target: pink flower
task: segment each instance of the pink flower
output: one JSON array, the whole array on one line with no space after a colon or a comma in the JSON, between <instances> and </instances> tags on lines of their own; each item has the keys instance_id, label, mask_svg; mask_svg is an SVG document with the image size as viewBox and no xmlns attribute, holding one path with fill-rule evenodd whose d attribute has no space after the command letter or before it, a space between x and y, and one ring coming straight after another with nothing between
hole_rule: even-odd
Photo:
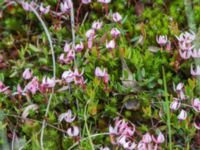
<instances>
[{"instance_id":1,"label":"pink flower","mask_svg":"<svg viewBox=\"0 0 200 150\"><path fill-rule=\"evenodd\" d=\"M113 14L112 17L113 21L116 22L121 22L122 18L122 16L117 12Z\"/></svg>"},{"instance_id":2,"label":"pink flower","mask_svg":"<svg viewBox=\"0 0 200 150\"><path fill-rule=\"evenodd\" d=\"M197 112L200 112L200 100L197 98L196 98L192 100L192 105L193 109Z\"/></svg>"},{"instance_id":3,"label":"pink flower","mask_svg":"<svg viewBox=\"0 0 200 150\"><path fill-rule=\"evenodd\" d=\"M107 4L111 2L111 0L98 0L96 1L104 4Z\"/></svg>"},{"instance_id":4,"label":"pink flower","mask_svg":"<svg viewBox=\"0 0 200 150\"><path fill-rule=\"evenodd\" d=\"M176 91L179 92L183 90L184 86L185 85L181 82L179 83L178 83L176 87Z\"/></svg>"},{"instance_id":5,"label":"pink flower","mask_svg":"<svg viewBox=\"0 0 200 150\"><path fill-rule=\"evenodd\" d=\"M198 130L200 130L200 122L195 121L194 123L194 127Z\"/></svg>"},{"instance_id":6,"label":"pink flower","mask_svg":"<svg viewBox=\"0 0 200 150\"><path fill-rule=\"evenodd\" d=\"M62 12L62 13L66 13L70 12L71 7L72 9L72 4L71 0L64 0L64 2L60 4L60 8Z\"/></svg>"},{"instance_id":7,"label":"pink flower","mask_svg":"<svg viewBox=\"0 0 200 150\"><path fill-rule=\"evenodd\" d=\"M81 52L83 50L84 46L82 42L81 43L76 45L75 48L77 52Z\"/></svg>"},{"instance_id":8,"label":"pink flower","mask_svg":"<svg viewBox=\"0 0 200 150\"><path fill-rule=\"evenodd\" d=\"M126 136L121 136L118 140L118 144L122 146L123 146L123 148L127 150L131 150L135 149L136 145L135 143L129 140L128 140Z\"/></svg>"},{"instance_id":9,"label":"pink flower","mask_svg":"<svg viewBox=\"0 0 200 150\"><path fill-rule=\"evenodd\" d=\"M181 104L176 98L170 105L170 109L176 111L174 110L178 110L180 108Z\"/></svg>"},{"instance_id":10,"label":"pink flower","mask_svg":"<svg viewBox=\"0 0 200 150\"><path fill-rule=\"evenodd\" d=\"M117 28L112 28L110 34L111 34L113 38L117 38L121 33L120 32Z\"/></svg>"},{"instance_id":11,"label":"pink flower","mask_svg":"<svg viewBox=\"0 0 200 150\"><path fill-rule=\"evenodd\" d=\"M63 113L59 115L58 121L61 122L63 121L61 120L65 120L67 123L71 123L75 120L76 116L72 116L72 111L70 109L65 113Z\"/></svg>"},{"instance_id":12,"label":"pink flower","mask_svg":"<svg viewBox=\"0 0 200 150\"><path fill-rule=\"evenodd\" d=\"M62 76L62 80L63 78L67 83L71 83L74 79L74 75L72 71L70 70L63 72Z\"/></svg>"},{"instance_id":13,"label":"pink flower","mask_svg":"<svg viewBox=\"0 0 200 150\"><path fill-rule=\"evenodd\" d=\"M67 42L66 41L64 48L64 52L67 52L67 54L70 50L71 52L71 44L70 44Z\"/></svg>"},{"instance_id":14,"label":"pink flower","mask_svg":"<svg viewBox=\"0 0 200 150\"><path fill-rule=\"evenodd\" d=\"M106 69L102 70L99 68L101 67L96 67L95 72L95 76L98 77L104 77L106 71L104 70Z\"/></svg>"},{"instance_id":15,"label":"pink flower","mask_svg":"<svg viewBox=\"0 0 200 150\"><path fill-rule=\"evenodd\" d=\"M179 55L180 53L181 58L185 59L185 60L190 58L191 54L191 51L189 50L185 51L181 50L179 50Z\"/></svg>"},{"instance_id":16,"label":"pink flower","mask_svg":"<svg viewBox=\"0 0 200 150\"><path fill-rule=\"evenodd\" d=\"M143 134L142 141L142 142L146 144L151 143L152 139L150 134L147 132L144 136Z\"/></svg>"},{"instance_id":17,"label":"pink flower","mask_svg":"<svg viewBox=\"0 0 200 150\"><path fill-rule=\"evenodd\" d=\"M185 110L181 110L180 114L178 115L178 119L181 120L185 120L187 117L187 112Z\"/></svg>"},{"instance_id":18,"label":"pink flower","mask_svg":"<svg viewBox=\"0 0 200 150\"><path fill-rule=\"evenodd\" d=\"M88 48L91 49L93 44L93 39L95 35L95 30L94 29L90 29L86 32L86 36L88 39Z\"/></svg>"},{"instance_id":19,"label":"pink flower","mask_svg":"<svg viewBox=\"0 0 200 150\"><path fill-rule=\"evenodd\" d=\"M84 70L81 71L83 72L79 73L79 72L77 68L76 68L73 75L74 75L74 81L76 85L79 85L83 86L84 84L84 80L83 76Z\"/></svg>"},{"instance_id":20,"label":"pink flower","mask_svg":"<svg viewBox=\"0 0 200 150\"><path fill-rule=\"evenodd\" d=\"M79 135L79 128L77 126L73 126L67 129L67 134L71 137L75 137Z\"/></svg>"},{"instance_id":21,"label":"pink flower","mask_svg":"<svg viewBox=\"0 0 200 150\"><path fill-rule=\"evenodd\" d=\"M31 92L33 94L35 94L39 88L39 83L37 77L33 77L33 79L27 84L26 89L27 90Z\"/></svg>"},{"instance_id":22,"label":"pink flower","mask_svg":"<svg viewBox=\"0 0 200 150\"><path fill-rule=\"evenodd\" d=\"M87 4L91 3L91 0L82 0L82 2L83 4Z\"/></svg>"},{"instance_id":23,"label":"pink flower","mask_svg":"<svg viewBox=\"0 0 200 150\"><path fill-rule=\"evenodd\" d=\"M200 58L200 49L196 50L198 49L194 49L190 51L192 57L195 58Z\"/></svg>"},{"instance_id":24,"label":"pink flower","mask_svg":"<svg viewBox=\"0 0 200 150\"><path fill-rule=\"evenodd\" d=\"M164 46L168 41L167 36L162 35L158 36L160 37L156 36L156 40L157 42L160 46Z\"/></svg>"},{"instance_id":25,"label":"pink flower","mask_svg":"<svg viewBox=\"0 0 200 150\"><path fill-rule=\"evenodd\" d=\"M86 36L88 39L93 38L94 38L95 34L95 30L94 29L90 29L86 32Z\"/></svg>"},{"instance_id":26,"label":"pink flower","mask_svg":"<svg viewBox=\"0 0 200 150\"><path fill-rule=\"evenodd\" d=\"M152 138L152 139L156 144L160 144L164 142L165 140L164 136L161 131L160 133L159 131L159 134L156 139L153 135Z\"/></svg>"},{"instance_id":27,"label":"pink flower","mask_svg":"<svg viewBox=\"0 0 200 150\"><path fill-rule=\"evenodd\" d=\"M39 9L42 14L46 14L49 13L50 9L50 8L49 4L46 8L42 5L44 4L42 2Z\"/></svg>"},{"instance_id":28,"label":"pink flower","mask_svg":"<svg viewBox=\"0 0 200 150\"><path fill-rule=\"evenodd\" d=\"M94 21L92 25L92 29L97 30L101 29L102 27L102 25L103 23L99 21Z\"/></svg>"},{"instance_id":29,"label":"pink flower","mask_svg":"<svg viewBox=\"0 0 200 150\"><path fill-rule=\"evenodd\" d=\"M110 150L110 148L108 147L100 147L100 150Z\"/></svg>"},{"instance_id":30,"label":"pink flower","mask_svg":"<svg viewBox=\"0 0 200 150\"><path fill-rule=\"evenodd\" d=\"M144 142L140 141L138 144L137 149L140 150L147 150L146 145Z\"/></svg>"},{"instance_id":31,"label":"pink flower","mask_svg":"<svg viewBox=\"0 0 200 150\"><path fill-rule=\"evenodd\" d=\"M67 59L66 62L69 63L74 60L75 56L75 53L71 50L70 50L67 55Z\"/></svg>"},{"instance_id":32,"label":"pink flower","mask_svg":"<svg viewBox=\"0 0 200 150\"><path fill-rule=\"evenodd\" d=\"M47 88L53 88L54 87L56 83L55 84L55 79L53 78L51 78L44 76L42 80L42 82L41 87L46 89Z\"/></svg>"},{"instance_id":33,"label":"pink flower","mask_svg":"<svg viewBox=\"0 0 200 150\"><path fill-rule=\"evenodd\" d=\"M116 41L112 40L111 41L107 43L106 41L106 48L110 50L114 49L115 47L115 42Z\"/></svg>"},{"instance_id":34,"label":"pink flower","mask_svg":"<svg viewBox=\"0 0 200 150\"><path fill-rule=\"evenodd\" d=\"M28 68L24 70L26 71L23 72L23 78L26 80L30 80L28 79L32 78L32 70Z\"/></svg>"},{"instance_id":35,"label":"pink flower","mask_svg":"<svg viewBox=\"0 0 200 150\"><path fill-rule=\"evenodd\" d=\"M4 85L2 81L0 81L0 93L6 93L6 91L7 91L9 87Z\"/></svg>"},{"instance_id":36,"label":"pink flower","mask_svg":"<svg viewBox=\"0 0 200 150\"><path fill-rule=\"evenodd\" d=\"M199 76L200 74L200 66L198 64L197 66L195 70L194 71L192 64L191 67L191 71L190 69L191 75L195 76Z\"/></svg>"},{"instance_id":37,"label":"pink flower","mask_svg":"<svg viewBox=\"0 0 200 150\"><path fill-rule=\"evenodd\" d=\"M26 11L30 11L30 7L28 2L21 1L23 2L21 3L24 10Z\"/></svg>"}]
</instances>

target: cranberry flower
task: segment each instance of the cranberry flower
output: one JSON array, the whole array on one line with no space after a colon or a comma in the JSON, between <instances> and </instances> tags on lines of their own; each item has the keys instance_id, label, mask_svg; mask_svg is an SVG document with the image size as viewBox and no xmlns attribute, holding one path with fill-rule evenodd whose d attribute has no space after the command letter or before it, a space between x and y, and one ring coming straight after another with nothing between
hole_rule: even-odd
<instances>
[{"instance_id":1,"label":"cranberry flower","mask_svg":"<svg viewBox=\"0 0 200 150\"><path fill-rule=\"evenodd\" d=\"M101 29L102 27L102 25L103 23L99 21L94 21L92 25L92 29L97 30Z\"/></svg>"},{"instance_id":2,"label":"cranberry flower","mask_svg":"<svg viewBox=\"0 0 200 150\"><path fill-rule=\"evenodd\" d=\"M98 0L96 1L104 4L107 4L111 2L111 0Z\"/></svg>"},{"instance_id":3,"label":"cranberry flower","mask_svg":"<svg viewBox=\"0 0 200 150\"><path fill-rule=\"evenodd\" d=\"M73 82L74 78L74 75L72 71L70 70L63 72L62 76L62 80L63 79L67 82L65 83L69 83Z\"/></svg>"},{"instance_id":4,"label":"cranberry flower","mask_svg":"<svg viewBox=\"0 0 200 150\"><path fill-rule=\"evenodd\" d=\"M181 104L178 99L175 99L170 105L170 109L174 111L179 109L181 105Z\"/></svg>"},{"instance_id":5,"label":"cranberry flower","mask_svg":"<svg viewBox=\"0 0 200 150\"><path fill-rule=\"evenodd\" d=\"M50 78L45 76L44 78L43 76L42 83L40 86L40 90L42 93L46 92L49 88L53 88L54 87L56 83L54 78Z\"/></svg>"},{"instance_id":6,"label":"cranberry flower","mask_svg":"<svg viewBox=\"0 0 200 150\"><path fill-rule=\"evenodd\" d=\"M160 133L159 131L159 134L156 139L153 135L152 138L152 139L156 144L160 144L164 142L165 140L164 136L161 131Z\"/></svg>"},{"instance_id":7,"label":"cranberry flower","mask_svg":"<svg viewBox=\"0 0 200 150\"><path fill-rule=\"evenodd\" d=\"M111 34L113 38L117 38L120 34L120 31L116 28L112 28L110 32L110 34Z\"/></svg>"},{"instance_id":8,"label":"cranberry flower","mask_svg":"<svg viewBox=\"0 0 200 150\"><path fill-rule=\"evenodd\" d=\"M49 5L46 7L43 6L43 4L42 2L39 8L39 9L42 14L46 14L49 13L50 9L50 6Z\"/></svg>"},{"instance_id":9,"label":"cranberry flower","mask_svg":"<svg viewBox=\"0 0 200 150\"><path fill-rule=\"evenodd\" d=\"M0 93L5 93L8 89L9 87L4 85L2 81L0 81Z\"/></svg>"},{"instance_id":10,"label":"cranberry flower","mask_svg":"<svg viewBox=\"0 0 200 150\"><path fill-rule=\"evenodd\" d=\"M76 68L73 75L74 75L74 81L76 85L79 85L83 86L84 84L84 80L83 76L84 70L81 71L83 72L79 73L79 72L77 68Z\"/></svg>"},{"instance_id":11,"label":"cranberry flower","mask_svg":"<svg viewBox=\"0 0 200 150\"><path fill-rule=\"evenodd\" d=\"M83 4L87 4L91 3L91 0L82 0L82 2Z\"/></svg>"},{"instance_id":12,"label":"cranberry flower","mask_svg":"<svg viewBox=\"0 0 200 150\"><path fill-rule=\"evenodd\" d=\"M93 40L95 35L95 30L94 29L90 29L86 32L86 36L88 39L88 48L91 49L93 44Z\"/></svg>"},{"instance_id":13,"label":"cranberry flower","mask_svg":"<svg viewBox=\"0 0 200 150\"><path fill-rule=\"evenodd\" d=\"M108 147L100 147L100 150L110 150L110 148Z\"/></svg>"},{"instance_id":14,"label":"cranberry flower","mask_svg":"<svg viewBox=\"0 0 200 150\"><path fill-rule=\"evenodd\" d=\"M76 45L75 48L75 49L77 52L81 52L83 50L84 46L82 42L81 43Z\"/></svg>"},{"instance_id":15,"label":"cranberry flower","mask_svg":"<svg viewBox=\"0 0 200 150\"><path fill-rule=\"evenodd\" d=\"M146 144L151 143L152 139L150 133L147 132L144 136L143 134L142 141L142 142Z\"/></svg>"},{"instance_id":16,"label":"cranberry flower","mask_svg":"<svg viewBox=\"0 0 200 150\"><path fill-rule=\"evenodd\" d=\"M122 20L122 16L117 12L113 14L112 17L113 21L116 22L121 22Z\"/></svg>"},{"instance_id":17,"label":"cranberry flower","mask_svg":"<svg viewBox=\"0 0 200 150\"><path fill-rule=\"evenodd\" d=\"M64 52L67 52L67 54L70 50L71 52L71 43L70 45L67 41L64 46Z\"/></svg>"},{"instance_id":18,"label":"cranberry flower","mask_svg":"<svg viewBox=\"0 0 200 150\"><path fill-rule=\"evenodd\" d=\"M200 130L200 122L195 121L194 123L194 127L198 130Z\"/></svg>"},{"instance_id":19,"label":"cranberry flower","mask_svg":"<svg viewBox=\"0 0 200 150\"><path fill-rule=\"evenodd\" d=\"M193 66L191 64L191 70L190 68L191 75L195 76L199 76L200 74L200 66L198 65L197 64L196 69L193 69Z\"/></svg>"},{"instance_id":20,"label":"cranberry flower","mask_svg":"<svg viewBox=\"0 0 200 150\"><path fill-rule=\"evenodd\" d=\"M37 78L38 77L33 77L33 78L27 85L25 89L27 90L25 91L29 91L33 94L35 94L39 88L39 82Z\"/></svg>"},{"instance_id":21,"label":"cranberry flower","mask_svg":"<svg viewBox=\"0 0 200 150\"><path fill-rule=\"evenodd\" d=\"M106 48L110 50L114 49L115 47L115 41L113 40L112 40L107 43L106 41Z\"/></svg>"},{"instance_id":22,"label":"cranberry flower","mask_svg":"<svg viewBox=\"0 0 200 150\"><path fill-rule=\"evenodd\" d=\"M181 120L185 120L187 117L187 112L185 110L181 110L181 111L178 116L178 119Z\"/></svg>"},{"instance_id":23,"label":"cranberry flower","mask_svg":"<svg viewBox=\"0 0 200 150\"><path fill-rule=\"evenodd\" d=\"M168 36L162 35L158 36L160 37L156 36L156 40L159 45L162 46L163 46L168 42L167 37Z\"/></svg>"},{"instance_id":24,"label":"cranberry flower","mask_svg":"<svg viewBox=\"0 0 200 150\"><path fill-rule=\"evenodd\" d=\"M200 112L200 102L199 98L196 98L192 100L192 105L193 109L197 112Z\"/></svg>"},{"instance_id":25,"label":"cranberry flower","mask_svg":"<svg viewBox=\"0 0 200 150\"><path fill-rule=\"evenodd\" d=\"M30 80L28 79L32 78L32 70L28 68L24 70L26 71L23 72L23 78L26 80Z\"/></svg>"},{"instance_id":26,"label":"cranberry flower","mask_svg":"<svg viewBox=\"0 0 200 150\"><path fill-rule=\"evenodd\" d=\"M61 120L65 120L67 123L71 123L75 120L76 116L72 116L72 111L70 109L65 113L63 113L59 115L58 121L61 122L63 121Z\"/></svg>"},{"instance_id":27,"label":"cranberry flower","mask_svg":"<svg viewBox=\"0 0 200 150\"><path fill-rule=\"evenodd\" d=\"M72 9L72 4L71 0L64 0L64 2L60 4L60 8L62 12L62 13L66 13L70 12L71 7Z\"/></svg>"},{"instance_id":28,"label":"cranberry flower","mask_svg":"<svg viewBox=\"0 0 200 150\"><path fill-rule=\"evenodd\" d=\"M78 127L77 126L73 126L67 129L67 134L71 137L75 137L79 135L79 131L80 132Z\"/></svg>"}]
</instances>

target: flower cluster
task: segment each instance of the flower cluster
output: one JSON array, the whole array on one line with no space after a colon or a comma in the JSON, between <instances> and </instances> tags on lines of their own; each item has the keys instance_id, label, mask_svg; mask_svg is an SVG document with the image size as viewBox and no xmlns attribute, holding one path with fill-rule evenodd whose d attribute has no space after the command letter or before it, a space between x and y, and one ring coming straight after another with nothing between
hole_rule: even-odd
<instances>
[{"instance_id":1,"label":"flower cluster","mask_svg":"<svg viewBox=\"0 0 200 150\"><path fill-rule=\"evenodd\" d=\"M77 70L79 69L75 69L74 72L70 70L63 72L62 77L63 80L68 84L74 81L75 84L78 85L82 85L80 86L84 87L85 83L83 76L84 71L83 69L81 73Z\"/></svg>"},{"instance_id":2,"label":"flower cluster","mask_svg":"<svg viewBox=\"0 0 200 150\"><path fill-rule=\"evenodd\" d=\"M184 89L184 85L183 83L179 83L176 87L176 92L178 96L178 98L173 98L175 99L171 102L170 107L170 109L173 111L178 111L182 104L184 106L183 102L184 104L188 98L185 94ZM194 111L198 113L200 112L200 102L199 98L193 98L191 101L191 105ZM180 121L186 120L186 119L188 115L186 110L182 109L181 108L180 112L177 117ZM200 123L199 125L196 121L194 124L194 125L199 131L200 129L200 125L199 127ZM186 104L185 106L187 106Z\"/></svg>"},{"instance_id":3,"label":"flower cluster","mask_svg":"<svg viewBox=\"0 0 200 150\"><path fill-rule=\"evenodd\" d=\"M59 123L63 121L63 120L67 122L68 123L72 123L75 119L77 117L72 115L72 111L70 109L65 113L63 113L59 115L58 119ZM72 126L67 129L67 134L71 137L77 137L79 135L79 131L80 132L78 127L76 126Z\"/></svg>"},{"instance_id":4,"label":"flower cluster","mask_svg":"<svg viewBox=\"0 0 200 150\"><path fill-rule=\"evenodd\" d=\"M122 147L127 150L131 150L135 149L142 150L149 150L153 149L157 150L158 149L158 145L163 143L165 141L164 134L163 136L162 132L159 132L158 136L156 137L152 135L148 132L144 134L142 138L139 142L138 144L132 139L134 139L133 136L135 132L135 125L131 123L127 123L125 120L117 118L115 121L115 123L114 127L110 126L109 129L109 131L111 139L111 143L115 145L118 145Z\"/></svg>"},{"instance_id":5,"label":"flower cluster","mask_svg":"<svg viewBox=\"0 0 200 150\"><path fill-rule=\"evenodd\" d=\"M41 13L42 14L48 14L50 10L50 6L49 5L45 7L44 6L42 2L39 7L38 7L34 1L31 1L30 3L23 1L22 0L21 4L24 10L27 11L32 11L32 8L36 9L39 8L39 10Z\"/></svg>"},{"instance_id":6,"label":"flower cluster","mask_svg":"<svg viewBox=\"0 0 200 150\"><path fill-rule=\"evenodd\" d=\"M75 54L71 46L71 44L70 44L67 42L66 41L64 48L64 53L62 53L59 57L59 59L60 63L64 64L68 64L72 62L73 62L74 58L75 58Z\"/></svg>"}]
</instances>

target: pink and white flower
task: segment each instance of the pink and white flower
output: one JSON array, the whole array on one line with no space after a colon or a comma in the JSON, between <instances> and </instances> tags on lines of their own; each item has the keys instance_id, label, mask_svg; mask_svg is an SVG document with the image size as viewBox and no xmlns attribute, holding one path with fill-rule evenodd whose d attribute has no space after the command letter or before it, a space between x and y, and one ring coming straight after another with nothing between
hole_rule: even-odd
<instances>
[{"instance_id":1,"label":"pink and white flower","mask_svg":"<svg viewBox=\"0 0 200 150\"><path fill-rule=\"evenodd\" d=\"M174 111L179 109L181 105L181 104L178 99L175 99L170 105L170 109Z\"/></svg>"},{"instance_id":2,"label":"pink and white flower","mask_svg":"<svg viewBox=\"0 0 200 150\"><path fill-rule=\"evenodd\" d=\"M113 38L117 38L121 33L120 32L117 28L112 28L110 32L110 34L111 34Z\"/></svg>"},{"instance_id":3,"label":"pink and white flower","mask_svg":"<svg viewBox=\"0 0 200 150\"><path fill-rule=\"evenodd\" d=\"M163 143L165 140L164 136L161 131L160 133L159 131L159 134L156 139L153 135L152 138L153 142L154 140L154 143L159 144Z\"/></svg>"},{"instance_id":4,"label":"pink and white flower","mask_svg":"<svg viewBox=\"0 0 200 150\"><path fill-rule=\"evenodd\" d=\"M64 120L68 123L72 123L75 119L77 117L72 115L72 111L70 109L65 113L63 113L59 115L58 121L61 122Z\"/></svg>"},{"instance_id":5,"label":"pink and white flower","mask_svg":"<svg viewBox=\"0 0 200 150\"><path fill-rule=\"evenodd\" d=\"M79 131L80 132L78 127L77 126L73 126L67 129L67 134L71 137L75 137L79 135Z\"/></svg>"},{"instance_id":6,"label":"pink and white flower","mask_svg":"<svg viewBox=\"0 0 200 150\"><path fill-rule=\"evenodd\" d=\"M182 109L178 116L178 119L181 120L185 120L187 117L187 112L186 111Z\"/></svg>"},{"instance_id":7,"label":"pink and white flower","mask_svg":"<svg viewBox=\"0 0 200 150\"><path fill-rule=\"evenodd\" d=\"M200 130L200 122L195 121L194 123L194 127L198 130Z\"/></svg>"},{"instance_id":8,"label":"pink and white flower","mask_svg":"<svg viewBox=\"0 0 200 150\"><path fill-rule=\"evenodd\" d=\"M198 65L197 65L195 70L191 64L191 70L190 68L191 75L195 76L199 76L200 74L200 66Z\"/></svg>"},{"instance_id":9,"label":"pink and white flower","mask_svg":"<svg viewBox=\"0 0 200 150\"><path fill-rule=\"evenodd\" d=\"M112 40L107 43L106 41L106 48L110 50L114 49L116 45L114 40Z\"/></svg>"},{"instance_id":10,"label":"pink and white flower","mask_svg":"<svg viewBox=\"0 0 200 150\"><path fill-rule=\"evenodd\" d=\"M43 6L43 4L42 2L39 8L39 9L42 14L46 14L49 13L50 9L50 6L49 5L46 7Z\"/></svg>"},{"instance_id":11,"label":"pink and white flower","mask_svg":"<svg viewBox=\"0 0 200 150\"><path fill-rule=\"evenodd\" d=\"M196 99L193 99L191 103L192 103L192 105L193 109L197 112L200 112L200 102L199 98L194 98Z\"/></svg>"},{"instance_id":12,"label":"pink and white flower","mask_svg":"<svg viewBox=\"0 0 200 150\"><path fill-rule=\"evenodd\" d=\"M6 92L9 88L7 85L6 87L2 81L0 81L0 93L6 93Z\"/></svg>"},{"instance_id":13,"label":"pink and white flower","mask_svg":"<svg viewBox=\"0 0 200 150\"><path fill-rule=\"evenodd\" d=\"M167 36L163 35L159 35L161 36L156 36L156 40L159 45L162 46L166 45L166 44L168 41Z\"/></svg>"},{"instance_id":14,"label":"pink and white flower","mask_svg":"<svg viewBox=\"0 0 200 150\"><path fill-rule=\"evenodd\" d=\"M110 148L108 147L100 147L100 150L110 150Z\"/></svg>"},{"instance_id":15,"label":"pink and white flower","mask_svg":"<svg viewBox=\"0 0 200 150\"><path fill-rule=\"evenodd\" d=\"M75 49L77 52L81 52L84 48L84 46L82 42L81 43L76 45L75 48Z\"/></svg>"},{"instance_id":16,"label":"pink and white flower","mask_svg":"<svg viewBox=\"0 0 200 150\"><path fill-rule=\"evenodd\" d=\"M39 87L39 82L37 78L38 77L33 77L33 79L28 83L26 87L26 91L30 91L33 95L34 94L38 91Z\"/></svg>"},{"instance_id":17,"label":"pink and white flower","mask_svg":"<svg viewBox=\"0 0 200 150\"><path fill-rule=\"evenodd\" d=\"M63 14L64 13L69 13L72 7L72 3L71 0L64 0L64 2L60 4L60 8Z\"/></svg>"},{"instance_id":18,"label":"pink and white flower","mask_svg":"<svg viewBox=\"0 0 200 150\"><path fill-rule=\"evenodd\" d=\"M79 73L79 72L77 68L76 68L73 75L74 75L74 81L76 85L79 85L83 86L85 82L84 81L83 75L84 71L83 69L81 73Z\"/></svg>"},{"instance_id":19,"label":"pink and white flower","mask_svg":"<svg viewBox=\"0 0 200 150\"><path fill-rule=\"evenodd\" d=\"M117 12L115 13L113 13L112 18L114 22L121 22L122 20L122 16Z\"/></svg>"},{"instance_id":20,"label":"pink and white flower","mask_svg":"<svg viewBox=\"0 0 200 150\"><path fill-rule=\"evenodd\" d=\"M46 89L47 88L53 88L54 87L56 83L54 78L51 78L44 76L42 80L42 82L41 87Z\"/></svg>"},{"instance_id":21,"label":"pink and white flower","mask_svg":"<svg viewBox=\"0 0 200 150\"><path fill-rule=\"evenodd\" d=\"M67 41L64 46L64 52L67 52L67 54L70 50L71 52L71 43L70 45Z\"/></svg>"},{"instance_id":22,"label":"pink and white flower","mask_svg":"<svg viewBox=\"0 0 200 150\"><path fill-rule=\"evenodd\" d=\"M70 70L63 72L62 76L62 80L63 79L68 83L69 83L73 82L74 78L74 73Z\"/></svg>"},{"instance_id":23,"label":"pink and white flower","mask_svg":"<svg viewBox=\"0 0 200 150\"><path fill-rule=\"evenodd\" d=\"M91 3L91 0L82 0L82 2L83 4L87 4Z\"/></svg>"},{"instance_id":24,"label":"pink and white flower","mask_svg":"<svg viewBox=\"0 0 200 150\"><path fill-rule=\"evenodd\" d=\"M32 78L32 70L28 68L24 70L26 71L23 72L23 75L22 75L25 80L28 80Z\"/></svg>"},{"instance_id":25,"label":"pink and white flower","mask_svg":"<svg viewBox=\"0 0 200 150\"><path fill-rule=\"evenodd\" d=\"M96 1L104 4L107 4L111 2L111 0L98 0Z\"/></svg>"},{"instance_id":26,"label":"pink and white flower","mask_svg":"<svg viewBox=\"0 0 200 150\"><path fill-rule=\"evenodd\" d=\"M147 144L151 143L152 139L150 133L147 132L144 136L143 134L142 141L143 143Z\"/></svg>"},{"instance_id":27,"label":"pink and white flower","mask_svg":"<svg viewBox=\"0 0 200 150\"><path fill-rule=\"evenodd\" d=\"M101 29L103 24L102 22L98 21L94 21L92 25L92 29L97 30Z\"/></svg>"}]
</instances>

